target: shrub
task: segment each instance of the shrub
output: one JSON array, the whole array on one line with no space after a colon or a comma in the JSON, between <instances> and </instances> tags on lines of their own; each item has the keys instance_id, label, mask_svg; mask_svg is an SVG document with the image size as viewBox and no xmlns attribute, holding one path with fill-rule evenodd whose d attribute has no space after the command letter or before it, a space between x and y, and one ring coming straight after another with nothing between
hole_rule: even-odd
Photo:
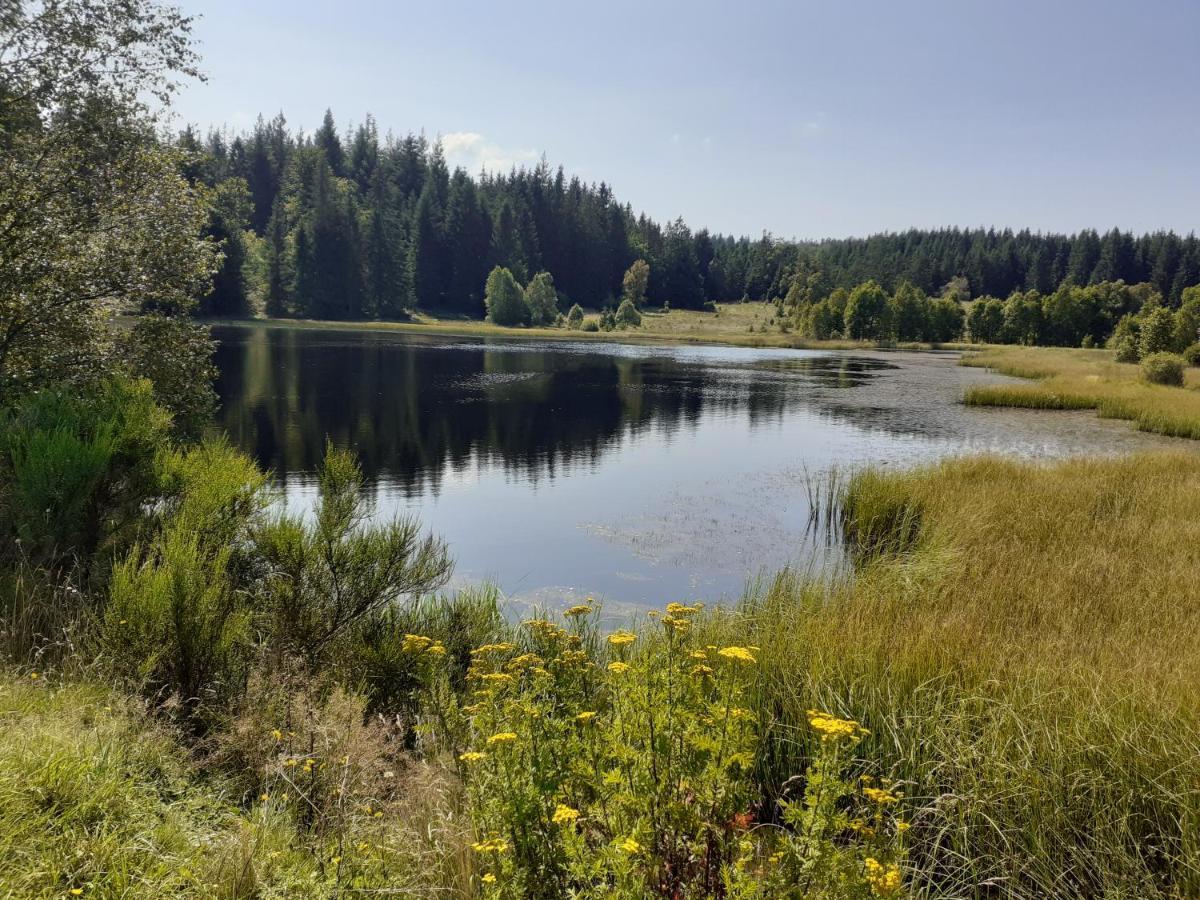
<instances>
[{"instance_id":1,"label":"shrub","mask_svg":"<svg viewBox=\"0 0 1200 900\"><path fill-rule=\"evenodd\" d=\"M414 518L397 518L388 523L363 527L372 510L362 496L363 476L354 456L329 446L319 476L319 500L311 519L282 515L253 530L253 550L258 560L274 577L262 581L257 603L270 619L270 641L279 651L301 655L315 672L335 641L365 616L403 598L436 590L444 584L452 567L445 544L430 536L421 537L419 522Z\"/></svg>"},{"instance_id":2,"label":"shrub","mask_svg":"<svg viewBox=\"0 0 1200 900\"><path fill-rule=\"evenodd\" d=\"M616 325L615 315L611 309L606 309L602 311L599 320L599 330L607 332L615 329Z\"/></svg>"},{"instance_id":3,"label":"shrub","mask_svg":"<svg viewBox=\"0 0 1200 900\"><path fill-rule=\"evenodd\" d=\"M598 332L600 329L600 324L598 320L594 318L589 318L583 322L581 331L590 332Z\"/></svg>"},{"instance_id":4,"label":"shrub","mask_svg":"<svg viewBox=\"0 0 1200 900\"><path fill-rule=\"evenodd\" d=\"M705 300L702 306L702 309L707 312L711 312L714 313L718 312L718 307L715 301L709 300Z\"/></svg>"},{"instance_id":5,"label":"shrub","mask_svg":"<svg viewBox=\"0 0 1200 900\"><path fill-rule=\"evenodd\" d=\"M566 320L567 328L578 330L583 326L584 318L584 314L582 308L577 304L573 304L569 311Z\"/></svg>"},{"instance_id":6,"label":"shrub","mask_svg":"<svg viewBox=\"0 0 1200 900\"><path fill-rule=\"evenodd\" d=\"M1164 307L1155 307L1146 314L1141 325L1139 340L1139 349L1141 357L1171 350L1174 340L1175 322L1173 313Z\"/></svg>"},{"instance_id":7,"label":"shrub","mask_svg":"<svg viewBox=\"0 0 1200 900\"><path fill-rule=\"evenodd\" d=\"M1140 347L1136 338L1131 335L1122 335L1114 340L1111 345L1115 353L1115 361L1122 363L1137 363L1140 357Z\"/></svg>"},{"instance_id":8,"label":"shrub","mask_svg":"<svg viewBox=\"0 0 1200 900\"><path fill-rule=\"evenodd\" d=\"M1183 353L1183 357L1188 366L1193 367L1200 366L1200 342L1192 344L1185 349Z\"/></svg>"},{"instance_id":9,"label":"shrub","mask_svg":"<svg viewBox=\"0 0 1200 900\"><path fill-rule=\"evenodd\" d=\"M625 328L635 328L641 325L642 318L636 306L631 300L627 298L621 302L615 315L615 322L618 327Z\"/></svg>"},{"instance_id":10,"label":"shrub","mask_svg":"<svg viewBox=\"0 0 1200 900\"><path fill-rule=\"evenodd\" d=\"M154 403L149 382L116 379L81 397L49 391L29 397L11 416L0 434L0 479L7 482L0 523L4 537L2 555L19 540L22 553L31 563L51 567L78 560L87 569L99 551L120 552L144 518L144 505L157 489L156 453L166 439L170 417Z\"/></svg>"},{"instance_id":11,"label":"shrub","mask_svg":"<svg viewBox=\"0 0 1200 900\"><path fill-rule=\"evenodd\" d=\"M1177 354L1162 352L1148 354L1142 361L1142 376L1144 380L1154 384L1177 386L1182 386L1184 378L1185 359Z\"/></svg>"}]
</instances>

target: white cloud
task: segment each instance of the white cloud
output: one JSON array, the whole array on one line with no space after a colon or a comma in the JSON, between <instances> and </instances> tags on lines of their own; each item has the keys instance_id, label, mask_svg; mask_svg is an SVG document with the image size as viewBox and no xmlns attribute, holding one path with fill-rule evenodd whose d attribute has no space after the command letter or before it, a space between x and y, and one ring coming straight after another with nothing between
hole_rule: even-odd
<instances>
[{"instance_id":1,"label":"white cloud","mask_svg":"<svg viewBox=\"0 0 1200 900\"><path fill-rule=\"evenodd\" d=\"M453 132L441 136L441 141L448 163L452 167L461 166L474 175L482 168L492 172L504 172L515 166L529 165L535 163L541 154L535 149L503 148L477 132Z\"/></svg>"}]
</instances>

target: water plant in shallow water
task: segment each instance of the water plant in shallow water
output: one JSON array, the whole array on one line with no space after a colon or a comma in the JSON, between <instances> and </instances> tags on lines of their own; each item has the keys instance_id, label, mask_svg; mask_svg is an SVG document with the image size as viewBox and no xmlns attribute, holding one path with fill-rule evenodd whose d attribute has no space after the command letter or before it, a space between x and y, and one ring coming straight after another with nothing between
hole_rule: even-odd
<instances>
[{"instance_id":1,"label":"water plant in shallow water","mask_svg":"<svg viewBox=\"0 0 1200 900\"><path fill-rule=\"evenodd\" d=\"M643 628L600 635L596 625L598 610L591 604L572 607L562 624L543 617L524 622L511 643L485 645L473 651L468 695L462 702L446 691L435 716L458 763L476 836L474 848L478 888L486 897L889 897L901 894L902 844L891 786L851 780L852 749L865 731L857 722L814 711L809 723L820 738L809 770L794 781L805 786L796 800L764 809L753 773L762 725L749 707L758 672L757 647L708 645L700 605L671 604ZM871 791L884 791L894 802L880 802Z\"/></svg>"}]
</instances>

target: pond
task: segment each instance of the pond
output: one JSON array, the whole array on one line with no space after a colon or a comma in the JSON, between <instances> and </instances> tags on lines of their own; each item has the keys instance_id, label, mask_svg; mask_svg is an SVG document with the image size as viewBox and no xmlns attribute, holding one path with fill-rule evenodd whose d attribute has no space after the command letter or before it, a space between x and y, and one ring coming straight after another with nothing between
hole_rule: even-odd
<instances>
[{"instance_id":1,"label":"pond","mask_svg":"<svg viewBox=\"0 0 1200 900\"><path fill-rule=\"evenodd\" d=\"M820 566L835 554L809 529L808 480L863 464L906 465L958 453L984 451L1040 457L1125 451L1174 443L1089 414L965 408L959 401L966 385L1001 380L1000 375L958 365L958 354L938 352L828 351L637 345L563 340L437 338L382 331L328 330L253 325L217 328L221 423L232 440L272 470L289 508L308 509L314 498L314 474L327 438L358 453L378 516L413 514L451 546L458 582L493 580L514 604L558 605L589 595L603 598L610 612L678 600L716 601L739 596L749 581L789 565Z\"/></svg>"}]
</instances>

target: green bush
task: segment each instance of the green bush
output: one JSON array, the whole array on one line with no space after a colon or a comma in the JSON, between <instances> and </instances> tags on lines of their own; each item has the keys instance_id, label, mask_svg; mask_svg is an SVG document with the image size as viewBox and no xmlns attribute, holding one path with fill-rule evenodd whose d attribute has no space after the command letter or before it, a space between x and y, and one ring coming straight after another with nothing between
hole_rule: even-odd
<instances>
[{"instance_id":1,"label":"green bush","mask_svg":"<svg viewBox=\"0 0 1200 900\"><path fill-rule=\"evenodd\" d=\"M566 320L567 327L571 329L578 329L583 326L584 318L584 314L582 308L577 304L573 304L569 311Z\"/></svg>"},{"instance_id":2,"label":"green bush","mask_svg":"<svg viewBox=\"0 0 1200 900\"><path fill-rule=\"evenodd\" d=\"M1181 355L1164 352L1158 352L1147 355L1142 361L1142 376L1144 380L1154 384L1177 386L1182 386L1184 379L1185 360Z\"/></svg>"},{"instance_id":3,"label":"green bush","mask_svg":"<svg viewBox=\"0 0 1200 900\"><path fill-rule=\"evenodd\" d=\"M30 396L9 418L0 432L0 481L4 486L0 515L0 532L5 536L0 555L16 548L31 563L54 568L75 561L87 570L101 551L116 553L131 538L145 518L145 505L158 489L156 454L166 441L171 419L153 400L149 382L118 379L105 383L85 397L50 391Z\"/></svg>"},{"instance_id":4,"label":"green bush","mask_svg":"<svg viewBox=\"0 0 1200 900\"><path fill-rule=\"evenodd\" d=\"M625 299L620 304L615 315L615 322L618 327L625 328L635 328L640 326L642 321L641 316L633 302L629 299Z\"/></svg>"},{"instance_id":5,"label":"green bush","mask_svg":"<svg viewBox=\"0 0 1200 900\"><path fill-rule=\"evenodd\" d=\"M581 331L590 332L598 332L600 329L600 324L598 320L594 318L589 318L583 322Z\"/></svg>"},{"instance_id":6,"label":"green bush","mask_svg":"<svg viewBox=\"0 0 1200 900\"><path fill-rule=\"evenodd\" d=\"M276 649L303 657L313 672L318 669L336 640L365 617L407 597L424 594L442 587L453 568L445 544L431 536L423 536L416 518L398 518L386 523L364 527L371 511L362 494L363 476L352 454L329 446L319 477L319 501L311 520L283 514L253 530L253 550L259 564L275 576L257 583L259 608L270 618L269 640Z\"/></svg>"},{"instance_id":7,"label":"green bush","mask_svg":"<svg viewBox=\"0 0 1200 900\"><path fill-rule=\"evenodd\" d=\"M1171 350L1174 341L1175 321L1173 313L1164 307L1155 307L1144 315L1140 330L1139 341L1140 356L1144 358L1150 355Z\"/></svg>"},{"instance_id":8,"label":"green bush","mask_svg":"<svg viewBox=\"0 0 1200 900\"><path fill-rule=\"evenodd\" d=\"M1140 347L1136 338L1131 335L1123 335L1112 342L1111 346L1115 353L1115 361L1122 363L1137 363L1140 357Z\"/></svg>"},{"instance_id":9,"label":"green bush","mask_svg":"<svg viewBox=\"0 0 1200 900\"><path fill-rule=\"evenodd\" d=\"M1185 349L1183 353L1183 357L1188 366L1192 367L1196 367L1200 366L1200 342L1192 344Z\"/></svg>"},{"instance_id":10,"label":"green bush","mask_svg":"<svg viewBox=\"0 0 1200 900\"><path fill-rule=\"evenodd\" d=\"M530 320L530 310L520 287L509 270L497 265L488 276L485 288L485 301L488 317L494 324L511 327L528 324Z\"/></svg>"}]
</instances>

